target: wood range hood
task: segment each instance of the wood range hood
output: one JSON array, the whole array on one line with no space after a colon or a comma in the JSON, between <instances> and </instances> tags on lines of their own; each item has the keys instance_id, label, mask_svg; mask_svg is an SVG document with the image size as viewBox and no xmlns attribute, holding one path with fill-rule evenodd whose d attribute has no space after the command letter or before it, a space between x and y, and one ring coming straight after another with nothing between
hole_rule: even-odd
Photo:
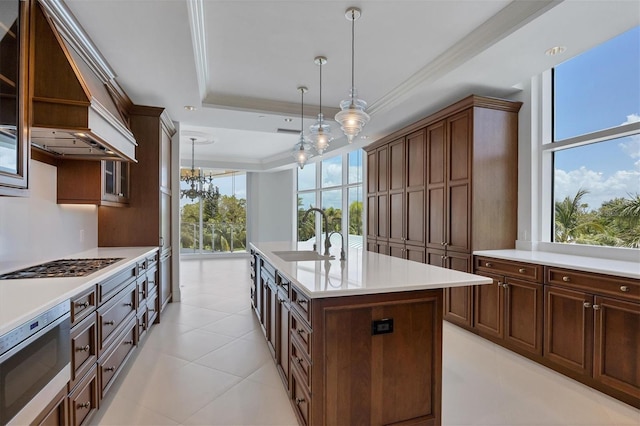
<instances>
[{"instance_id":1,"label":"wood range hood","mask_svg":"<svg viewBox=\"0 0 640 426\"><path fill-rule=\"evenodd\" d=\"M97 67L90 65L86 54L81 55L68 40L68 33L55 16L62 6L63 13L69 13L62 1L40 1L33 9L31 39L31 66L32 82L30 110L30 134L32 146L58 158L101 160L109 159L135 162L136 139L130 129L120 96L108 78L99 76Z\"/></svg>"}]
</instances>

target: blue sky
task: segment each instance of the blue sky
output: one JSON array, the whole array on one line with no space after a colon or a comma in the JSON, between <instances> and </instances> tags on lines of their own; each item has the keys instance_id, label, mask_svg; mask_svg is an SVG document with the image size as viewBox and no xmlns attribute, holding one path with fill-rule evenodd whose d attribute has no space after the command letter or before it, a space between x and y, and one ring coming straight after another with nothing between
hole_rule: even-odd
<instances>
[{"instance_id":1,"label":"blue sky","mask_svg":"<svg viewBox=\"0 0 640 426\"><path fill-rule=\"evenodd\" d=\"M555 68L554 113L555 139L560 140L633 122L640 121L640 27L636 27L601 45L561 64ZM589 189L589 194L582 199L594 210L603 202L616 197L623 197L640 192L640 135L634 135L604 143L593 144L557 152L555 156L555 179L554 194L556 200L575 195L579 188Z\"/></svg>"}]
</instances>

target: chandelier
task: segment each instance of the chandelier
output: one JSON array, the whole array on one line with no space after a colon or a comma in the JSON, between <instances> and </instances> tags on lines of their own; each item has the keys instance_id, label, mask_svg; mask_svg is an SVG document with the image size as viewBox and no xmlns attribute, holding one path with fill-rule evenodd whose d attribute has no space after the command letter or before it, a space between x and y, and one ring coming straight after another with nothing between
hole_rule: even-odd
<instances>
[{"instance_id":1,"label":"chandelier","mask_svg":"<svg viewBox=\"0 0 640 426\"><path fill-rule=\"evenodd\" d=\"M301 128L299 141L295 144L293 149L291 153L300 168L303 169L305 164L310 158L314 156L311 144L307 142L306 138L304 134L304 94L308 91L307 87L301 86L297 88L301 95Z\"/></svg>"},{"instance_id":2,"label":"chandelier","mask_svg":"<svg viewBox=\"0 0 640 426\"><path fill-rule=\"evenodd\" d=\"M212 184L213 180L212 175L206 176L198 170L196 172L194 162L195 162L194 149L195 138L190 138L192 145L192 164L190 170L183 170L181 173L180 180L188 184L190 188L181 190L180 193L181 198L188 198L193 201L194 199L199 198L203 201L216 201L219 196L219 191L217 187Z\"/></svg>"},{"instance_id":3,"label":"chandelier","mask_svg":"<svg viewBox=\"0 0 640 426\"><path fill-rule=\"evenodd\" d=\"M349 143L352 143L354 139L360 132L370 119L369 115L365 111L367 104L364 100L357 98L357 91L354 84L354 60L355 54L354 41L355 35L354 30L355 22L361 15L361 9L352 7L346 10L345 15L346 19L352 21L352 41L351 45L352 55L351 86L349 99L343 100L340 104L341 111L336 114L335 119L341 126L342 130L347 137Z\"/></svg>"},{"instance_id":4,"label":"chandelier","mask_svg":"<svg viewBox=\"0 0 640 426\"><path fill-rule=\"evenodd\" d=\"M330 125L326 124L322 112L322 65L327 64L327 57L319 56L314 59L314 63L319 66L320 72L320 82L319 87L320 91L319 114L316 123L310 126L310 135L309 137L310 141L320 156L329 146L329 144L333 139Z\"/></svg>"}]
</instances>

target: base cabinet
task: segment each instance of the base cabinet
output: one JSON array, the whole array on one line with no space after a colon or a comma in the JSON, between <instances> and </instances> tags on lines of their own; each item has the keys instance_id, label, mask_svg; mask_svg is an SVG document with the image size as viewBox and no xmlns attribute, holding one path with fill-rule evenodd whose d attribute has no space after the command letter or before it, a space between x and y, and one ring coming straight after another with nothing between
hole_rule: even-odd
<instances>
[{"instance_id":1,"label":"base cabinet","mask_svg":"<svg viewBox=\"0 0 640 426\"><path fill-rule=\"evenodd\" d=\"M474 272L492 278L493 285L477 286L473 295L474 314L472 331L503 346L635 407L640 408L640 282L633 279L486 257L477 255L474 259Z\"/></svg>"}]
</instances>

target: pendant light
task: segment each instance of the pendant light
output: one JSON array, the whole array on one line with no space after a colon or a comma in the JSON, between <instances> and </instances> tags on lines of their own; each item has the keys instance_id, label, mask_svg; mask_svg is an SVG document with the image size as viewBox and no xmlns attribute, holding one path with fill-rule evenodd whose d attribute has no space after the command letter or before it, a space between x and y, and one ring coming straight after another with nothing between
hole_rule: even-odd
<instances>
[{"instance_id":1,"label":"pendant light","mask_svg":"<svg viewBox=\"0 0 640 426\"><path fill-rule=\"evenodd\" d=\"M314 63L319 66L320 71L319 84L320 91L319 114L316 123L310 126L310 141L319 155L322 155L324 151L328 148L330 143L333 139L333 135L331 133L331 127L324 122L324 118L322 112L322 66L327 63L327 57L319 56L314 59Z\"/></svg>"},{"instance_id":2,"label":"pendant light","mask_svg":"<svg viewBox=\"0 0 640 426\"><path fill-rule=\"evenodd\" d=\"M304 94L308 91L307 87L301 86L297 88L301 95L301 128L300 137L298 142L294 147L292 151L292 155L296 161L301 170L307 162L314 154L313 153L311 144L308 143L304 135Z\"/></svg>"},{"instance_id":3,"label":"pendant light","mask_svg":"<svg viewBox=\"0 0 640 426\"><path fill-rule=\"evenodd\" d=\"M340 104L341 111L336 114L335 119L341 125L341 129L347 137L349 143L352 143L354 139L360 132L370 119L369 115L365 111L367 104L364 100L357 98L357 92L354 83L354 56L355 58L354 40L355 36L354 31L355 22L361 15L361 9L352 7L346 10L345 15L346 19L352 21L352 66L351 81L350 98L342 101Z\"/></svg>"},{"instance_id":4,"label":"pendant light","mask_svg":"<svg viewBox=\"0 0 640 426\"><path fill-rule=\"evenodd\" d=\"M192 161L190 171L181 172L180 180L190 186L186 189L181 189L180 194L181 198L188 198L192 201L197 198L200 198L204 201L211 201L216 202L219 197L219 192L218 188L212 184L214 178L210 175L206 176L199 171L201 170L195 171L195 156L194 154L195 138L190 138L192 146Z\"/></svg>"}]
</instances>

